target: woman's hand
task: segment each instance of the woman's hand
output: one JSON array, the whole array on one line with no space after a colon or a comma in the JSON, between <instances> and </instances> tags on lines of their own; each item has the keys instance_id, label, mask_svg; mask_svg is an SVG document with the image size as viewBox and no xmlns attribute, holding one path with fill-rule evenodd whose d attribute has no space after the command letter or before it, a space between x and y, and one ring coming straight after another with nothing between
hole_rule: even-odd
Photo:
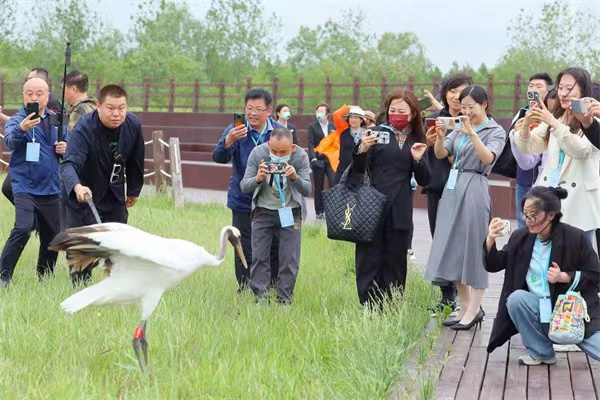
<instances>
[{"instance_id":1,"label":"woman's hand","mask_svg":"<svg viewBox=\"0 0 600 400\"><path fill-rule=\"evenodd\" d=\"M427 145L430 146L434 146L436 140L438 135L437 136L436 128L435 126L431 126L427 131L426 135L427 141Z\"/></svg>"},{"instance_id":2,"label":"woman's hand","mask_svg":"<svg viewBox=\"0 0 600 400\"><path fill-rule=\"evenodd\" d=\"M433 105L429 108L437 111L439 111L443 109L443 105L426 89L424 91L425 96L429 98L432 104Z\"/></svg>"},{"instance_id":3,"label":"woman's hand","mask_svg":"<svg viewBox=\"0 0 600 400\"><path fill-rule=\"evenodd\" d=\"M459 118L462 124L461 128L456 131L464 133L466 134L470 137L477 136L477 134L472 127L470 120L470 118L466 116L460 116Z\"/></svg>"},{"instance_id":4,"label":"woman's hand","mask_svg":"<svg viewBox=\"0 0 600 400\"><path fill-rule=\"evenodd\" d=\"M445 129L444 122L439 118L437 118L435 124L435 132L437 133L438 139L445 139L446 131L446 127Z\"/></svg>"},{"instance_id":5,"label":"woman's hand","mask_svg":"<svg viewBox=\"0 0 600 400\"><path fill-rule=\"evenodd\" d=\"M588 105L588 112L584 114L573 113L576 119L582 124L583 128L587 129L592 125L594 117L594 113L600 113L600 104L595 99L591 98L584 98ZM572 106L569 104L569 106L572 111ZM597 107L591 107L595 105Z\"/></svg>"},{"instance_id":6,"label":"woman's hand","mask_svg":"<svg viewBox=\"0 0 600 400\"><path fill-rule=\"evenodd\" d=\"M378 139L376 135L369 135L365 134L362 138L361 142L359 146L359 152L361 153L368 152L373 145L376 144L377 140Z\"/></svg>"},{"instance_id":7,"label":"woman's hand","mask_svg":"<svg viewBox=\"0 0 600 400\"><path fill-rule=\"evenodd\" d=\"M546 107L544 103L541 103L541 108L535 107L529 110L527 114L530 114L533 121L538 120L545 123L549 126L555 130L560 126L560 123L552 114Z\"/></svg>"},{"instance_id":8,"label":"woman's hand","mask_svg":"<svg viewBox=\"0 0 600 400\"><path fill-rule=\"evenodd\" d=\"M415 143L411 148L411 154L414 160L419 162L422 158L424 154L427 149L427 145L424 143Z\"/></svg>"},{"instance_id":9,"label":"woman's hand","mask_svg":"<svg viewBox=\"0 0 600 400\"><path fill-rule=\"evenodd\" d=\"M600 102L595 99L592 98L591 101L588 106L588 113L585 115L589 115L591 117L600 118Z\"/></svg>"},{"instance_id":10,"label":"woman's hand","mask_svg":"<svg viewBox=\"0 0 600 400\"><path fill-rule=\"evenodd\" d=\"M548 282L555 284L556 283L570 283L571 280L570 276L566 273L561 271L559 265L552 261L552 265L549 269L547 275Z\"/></svg>"},{"instance_id":11,"label":"woman's hand","mask_svg":"<svg viewBox=\"0 0 600 400\"><path fill-rule=\"evenodd\" d=\"M489 225L488 231L488 235L486 239L486 247L488 252L490 251L495 242L497 238L501 237L503 232L504 226L502 219L498 218L493 218Z\"/></svg>"}]
</instances>

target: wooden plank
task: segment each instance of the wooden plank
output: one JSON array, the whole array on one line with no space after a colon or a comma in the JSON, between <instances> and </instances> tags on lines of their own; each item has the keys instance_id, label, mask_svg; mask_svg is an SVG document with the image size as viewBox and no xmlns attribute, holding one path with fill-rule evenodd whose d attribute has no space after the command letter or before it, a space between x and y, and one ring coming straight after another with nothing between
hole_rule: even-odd
<instances>
[{"instance_id":1,"label":"wooden plank","mask_svg":"<svg viewBox=\"0 0 600 400\"><path fill-rule=\"evenodd\" d=\"M170 163L170 169L174 200L174 206L177 208L183 207L185 201L184 199L182 175L181 159L180 155L179 138L170 137L169 141Z\"/></svg>"},{"instance_id":2,"label":"wooden plank","mask_svg":"<svg viewBox=\"0 0 600 400\"><path fill-rule=\"evenodd\" d=\"M508 361L504 399L517 400L526 399L527 389L527 367L523 365L519 365L518 360L519 356L527 354L525 350L517 347L513 348L513 340L516 336L512 337L508 353Z\"/></svg>"},{"instance_id":3,"label":"wooden plank","mask_svg":"<svg viewBox=\"0 0 600 400\"><path fill-rule=\"evenodd\" d=\"M473 342L472 347L478 347L487 348L493 324L494 319L490 318L482 322L481 329L476 330Z\"/></svg>"},{"instance_id":4,"label":"wooden plank","mask_svg":"<svg viewBox=\"0 0 600 400\"><path fill-rule=\"evenodd\" d=\"M573 390L574 398L578 400L587 400L592 399L596 396L593 383L589 365L588 363L586 354L582 352L568 352L568 359Z\"/></svg>"},{"instance_id":5,"label":"wooden plank","mask_svg":"<svg viewBox=\"0 0 600 400\"><path fill-rule=\"evenodd\" d=\"M592 375L592 379L594 386L596 394L595 397L597 400L600 400L600 362L597 361L588 356L588 361L590 368L591 373Z\"/></svg>"},{"instance_id":6,"label":"wooden plank","mask_svg":"<svg viewBox=\"0 0 600 400\"><path fill-rule=\"evenodd\" d=\"M481 347L471 347L467 360L463 375L464 379L461 379L455 399L468 400L478 400L482 385L488 357L486 349Z\"/></svg>"},{"instance_id":7,"label":"wooden plank","mask_svg":"<svg viewBox=\"0 0 600 400\"><path fill-rule=\"evenodd\" d=\"M566 373L569 369L569 364L567 356L567 353L557 353L556 357L558 361L556 365L550 367L550 384L551 398L554 400L573 400L573 392L570 374Z\"/></svg>"},{"instance_id":8,"label":"wooden plank","mask_svg":"<svg viewBox=\"0 0 600 400\"><path fill-rule=\"evenodd\" d=\"M488 357L488 361L480 398L480 400L502 400L504 397L504 388L506 375L508 352L508 343L506 343L502 346L494 350Z\"/></svg>"},{"instance_id":9,"label":"wooden plank","mask_svg":"<svg viewBox=\"0 0 600 400\"><path fill-rule=\"evenodd\" d=\"M549 373L547 365L543 364L538 366L532 366L528 367L528 381L527 390L528 398L538 400L550 399Z\"/></svg>"},{"instance_id":10,"label":"wooden plank","mask_svg":"<svg viewBox=\"0 0 600 400\"><path fill-rule=\"evenodd\" d=\"M475 330L473 329L467 331L461 331L457 332L449 358L441 373L439 381L436 390L436 399L441 400L454 400L463 372L465 364L473 338Z\"/></svg>"}]
</instances>

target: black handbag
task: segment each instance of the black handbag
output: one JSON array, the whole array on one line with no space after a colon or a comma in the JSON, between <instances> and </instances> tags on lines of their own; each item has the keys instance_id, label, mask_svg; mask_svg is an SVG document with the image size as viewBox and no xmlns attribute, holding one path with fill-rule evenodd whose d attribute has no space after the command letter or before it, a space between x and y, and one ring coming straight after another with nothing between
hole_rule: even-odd
<instances>
[{"instance_id":1,"label":"black handbag","mask_svg":"<svg viewBox=\"0 0 600 400\"><path fill-rule=\"evenodd\" d=\"M324 206L327 228L327 235L329 239L345 241L356 243L368 243L380 236L383 222L386 197L371 186L368 173L364 173L363 182L357 186L346 185L350 167L348 167L342 176L339 183L323 193Z\"/></svg>"}]
</instances>

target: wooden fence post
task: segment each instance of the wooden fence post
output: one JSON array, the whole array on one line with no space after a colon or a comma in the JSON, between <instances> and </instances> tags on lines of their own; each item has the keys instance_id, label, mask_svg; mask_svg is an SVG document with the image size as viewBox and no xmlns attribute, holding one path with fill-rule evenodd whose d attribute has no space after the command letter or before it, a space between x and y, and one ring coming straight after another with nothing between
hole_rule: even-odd
<instances>
[{"instance_id":1,"label":"wooden fence post","mask_svg":"<svg viewBox=\"0 0 600 400\"><path fill-rule=\"evenodd\" d=\"M494 101L495 103L494 96L494 75L489 73L488 78L488 82L487 87L488 98L492 99L492 100L488 106L488 110L491 114L492 113L494 109Z\"/></svg>"},{"instance_id":2,"label":"wooden fence post","mask_svg":"<svg viewBox=\"0 0 600 400\"><path fill-rule=\"evenodd\" d=\"M194 88L194 99L193 112L198 114L199 110L199 106L200 90L200 86L199 79L195 79Z\"/></svg>"},{"instance_id":3,"label":"wooden fence post","mask_svg":"<svg viewBox=\"0 0 600 400\"><path fill-rule=\"evenodd\" d=\"M381 82L381 99L380 106L383 107L383 105L384 105L388 95L388 84L387 77L385 76L383 76Z\"/></svg>"},{"instance_id":4,"label":"wooden fence post","mask_svg":"<svg viewBox=\"0 0 600 400\"><path fill-rule=\"evenodd\" d=\"M277 77L273 77L272 82L272 94L273 104L278 104L278 79Z\"/></svg>"},{"instance_id":5,"label":"wooden fence post","mask_svg":"<svg viewBox=\"0 0 600 400\"><path fill-rule=\"evenodd\" d=\"M168 108L169 112L173 112L174 110L175 96L175 79L171 78L169 82L169 106Z\"/></svg>"},{"instance_id":6,"label":"wooden fence post","mask_svg":"<svg viewBox=\"0 0 600 400\"><path fill-rule=\"evenodd\" d=\"M223 113L225 110L225 84L223 79L221 79L219 83L219 112Z\"/></svg>"},{"instance_id":7,"label":"wooden fence post","mask_svg":"<svg viewBox=\"0 0 600 400\"><path fill-rule=\"evenodd\" d=\"M161 171L165 171L165 163L162 143L159 141L163 140L163 131L157 130L152 132L153 148L154 179L156 189L156 193L165 192L166 180L164 175Z\"/></svg>"},{"instance_id":8,"label":"wooden fence post","mask_svg":"<svg viewBox=\"0 0 600 400\"><path fill-rule=\"evenodd\" d=\"M414 92L414 88L415 84L414 80L414 76L410 75L408 78L407 85L407 89L413 92Z\"/></svg>"},{"instance_id":9,"label":"wooden fence post","mask_svg":"<svg viewBox=\"0 0 600 400\"><path fill-rule=\"evenodd\" d=\"M246 82L246 92L249 92L252 88L252 77L247 77Z\"/></svg>"},{"instance_id":10,"label":"wooden fence post","mask_svg":"<svg viewBox=\"0 0 600 400\"><path fill-rule=\"evenodd\" d=\"M440 91L441 91L441 87L440 78L439 76L435 75L433 79L433 88L434 90L433 95L435 96L436 93ZM445 99L441 99L441 103L445 103Z\"/></svg>"},{"instance_id":11,"label":"wooden fence post","mask_svg":"<svg viewBox=\"0 0 600 400\"><path fill-rule=\"evenodd\" d=\"M149 107L150 87L150 81L147 77L144 80L144 100L143 111L148 112Z\"/></svg>"},{"instance_id":12,"label":"wooden fence post","mask_svg":"<svg viewBox=\"0 0 600 400\"><path fill-rule=\"evenodd\" d=\"M102 86L101 85L101 81L100 79L96 79L96 84L95 82L96 90L96 99L99 95L99 93Z\"/></svg>"},{"instance_id":13,"label":"wooden fence post","mask_svg":"<svg viewBox=\"0 0 600 400\"><path fill-rule=\"evenodd\" d=\"M520 107L521 93L521 77L520 73L515 75L514 90L514 98L513 109L513 113L517 113Z\"/></svg>"},{"instance_id":14,"label":"wooden fence post","mask_svg":"<svg viewBox=\"0 0 600 400\"><path fill-rule=\"evenodd\" d=\"M174 204L176 208L182 207L185 201L184 197L181 164L180 149L179 142L179 138L171 137L169 140L170 164L171 168L170 168L173 191L174 200Z\"/></svg>"},{"instance_id":15,"label":"wooden fence post","mask_svg":"<svg viewBox=\"0 0 600 400\"><path fill-rule=\"evenodd\" d=\"M4 104L4 79L2 78L0 78L0 105Z\"/></svg>"},{"instance_id":16,"label":"wooden fence post","mask_svg":"<svg viewBox=\"0 0 600 400\"><path fill-rule=\"evenodd\" d=\"M360 82L359 77L354 77L353 90L353 104L355 105L359 105L360 103Z\"/></svg>"},{"instance_id":17,"label":"wooden fence post","mask_svg":"<svg viewBox=\"0 0 600 400\"><path fill-rule=\"evenodd\" d=\"M326 82L326 104L330 105L329 106L329 107L333 107L332 100L333 95L332 92L332 85L331 78L328 76L327 75Z\"/></svg>"},{"instance_id":18,"label":"wooden fence post","mask_svg":"<svg viewBox=\"0 0 600 400\"><path fill-rule=\"evenodd\" d=\"M297 112L300 116L304 113L304 79L303 77L299 77L298 88L297 100L298 108Z\"/></svg>"}]
</instances>

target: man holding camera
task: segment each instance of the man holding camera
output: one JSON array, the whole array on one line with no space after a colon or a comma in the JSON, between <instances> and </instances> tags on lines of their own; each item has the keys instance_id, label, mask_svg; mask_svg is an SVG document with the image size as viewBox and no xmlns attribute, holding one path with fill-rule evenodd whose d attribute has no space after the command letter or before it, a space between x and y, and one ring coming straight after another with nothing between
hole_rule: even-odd
<instances>
[{"instance_id":1,"label":"man holding camera","mask_svg":"<svg viewBox=\"0 0 600 400\"><path fill-rule=\"evenodd\" d=\"M232 123L226 128L213 153L213 160L217 163L223 164L232 163L232 174L228 190L227 207L232 210L232 225L240 230L242 237L242 246L246 260L252 260L251 232L251 208L252 198L250 194L244 193L240 190L240 183L245 174L248 158L253 149L269 140L273 130L282 126L271 118L272 110L272 96L268 91L261 89L252 89L245 95L245 117L238 123ZM235 260L235 269L236 277L239 287L238 291L241 291L249 285L249 272L242 264L237 254ZM278 251L277 239L273 244L271 263L272 279L276 280L278 267L277 255Z\"/></svg>"},{"instance_id":2,"label":"man holding camera","mask_svg":"<svg viewBox=\"0 0 600 400\"><path fill-rule=\"evenodd\" d=\"M97 110L82 117L71 133L69 148L60 169L68 197L67 206L67 224L69 228L88 225L97 223L91 209L85 203L93 197L101 222L111 222L128 223L128 209L136 204L143 185L145 145L140 122L134 114L127 112L127 95L124 89L117 85L107 85L100 90ZM72 275L73 282L91 278L91 268L87 268L83 273L75 271Z\"/></svg>"},{"instance_id":3,"label":"man holding camera","mask_svg":"<svg viewBox=\"0 0 600 400\"><path fill-rule=\"evenodd\" d=\"M308 156L304 150L293 143L292 133L286 128L277 128L272 131L269 142L258 146L253 149L248 159L248 164L240 186L243 193L253 193L252 202L252 262L250 272L250 285L258 300L267 294L271 274L270 261L271 248L274 237L279 236L279 272L275 286L278 302L289 305L293 299L293 291L298 273L301 243L301 224L307 213L305 198L311 193L310 166Z\"/></svg>"},{"instance_id":4,"label":"man holding camera","mask_svg":"<svg viewBox=\"0 0 600 400\"><path fill-rule=\"evenodd\" d=\"M67 146L66 142L58 140L58 128L50 124L50 117L53 113L47 107L49 96L48 84L43 80L38 78L32 78L23 85L23 100L26 107L23 107L6 122L4 143L11 152L10 167L10 175L15 207L15 223L0 257L0 279L5 287L9 285L16 265L29 239L31 232L35 229L36 219L39 225L40 239L40 247L37 265L37 274L40 279L53 273L58 253L48 250L49 243L60 230L60 201L59 156L65 154Z\"/></svg>"}]
</instances>

